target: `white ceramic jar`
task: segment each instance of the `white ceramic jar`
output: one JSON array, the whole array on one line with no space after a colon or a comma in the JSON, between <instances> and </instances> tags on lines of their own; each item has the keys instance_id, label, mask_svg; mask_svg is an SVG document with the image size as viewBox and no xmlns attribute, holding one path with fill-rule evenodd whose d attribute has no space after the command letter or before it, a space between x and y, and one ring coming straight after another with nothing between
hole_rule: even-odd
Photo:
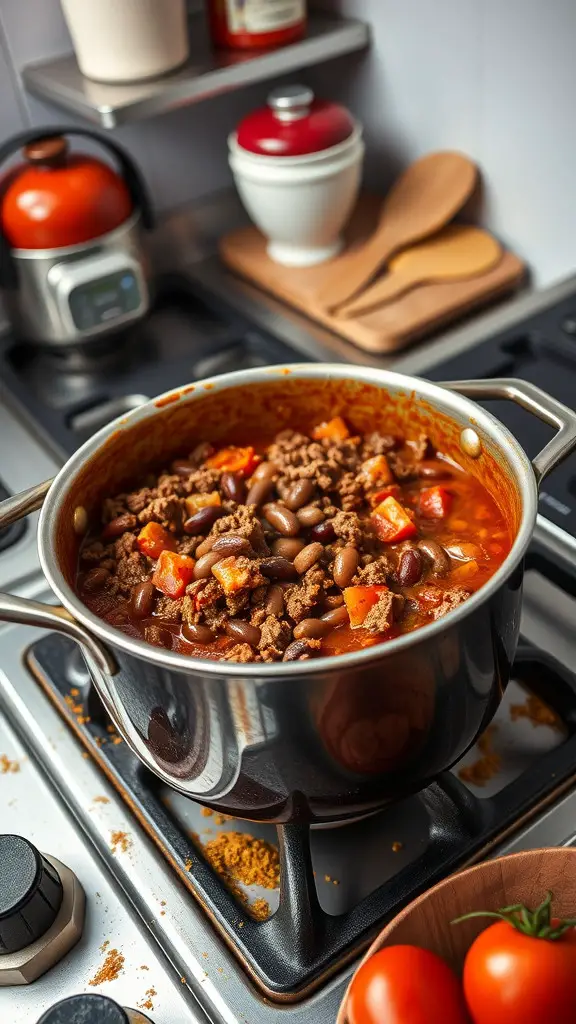
<instances>
[{"instance_id":1,"label":"white ceramic jar","mask_svg":"<svg viewBox=\"0 0 576 1024\"><path fill-rule=\"evenodd\" d=\"M189 53L186 0L61 0L61 4L72 39L80 70L88 78L103 82L132 82L159 76L184 63Z\"/></svg>"},{"instance_id":2,"label":"white ceramic jar","mask_svg":"<svg viewBox=\"0 0 576 1024\"><path fill-rule=\"evenodd\" d=\"M249 215L268 240L267 252L272 260L283 265L304 267L320 263L337 255L343 245L342 232L350 216L359 193L364 153L361 128L345 109L334 104L316 100L308 87L294 86L272 92L267 107L249 116L229 138L229 162L240 197Z\"/></svg>"}]
</instances>

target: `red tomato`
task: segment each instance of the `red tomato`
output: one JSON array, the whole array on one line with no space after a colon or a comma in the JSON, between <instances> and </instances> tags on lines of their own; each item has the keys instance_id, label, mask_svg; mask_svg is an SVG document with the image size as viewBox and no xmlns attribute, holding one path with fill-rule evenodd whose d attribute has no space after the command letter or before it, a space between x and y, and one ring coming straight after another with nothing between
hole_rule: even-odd
<instances>
[{"instance_id":1,"label":"red tomato","mask_svg":"<svg viewBox=\"0 0 576 1024\"><path fill-rule=\"evenodd\" d=\"M150 522L143 527L139 533L137 539L137 543L140 551L151 558L158 559L164 550L175 551L177 546L177 540L166 529L156 522Z\"/></svg>"},{"instance_id":2,"label":"red tomato","mask_svg":"<svg viewBox=\"0 0 576 1024\"><path fill-rule=\"evenodd\" d=\"M383 948L361 966L352 981L347 1004L348 1024L469 1024L460 985L455 975L442 959L428 950L406 945Z\"/></svg>"},{"instance_id":3,"label":"red tomato","mask_svg":"<svg viewBox=\"0 0 576 1024\"><path fill-rule=\"evenodd\" d=\"M482 932L469 949L464 966L463 981L465 995L474 1024L573 1024L576 1020L576 929L571 928L560 937L552 940L525 935L506 921L499 921Z\"/></svg>"},{"instance_id":4,"label":"red tomato","mask_svg":"<svg viewBox=\"0 0 576 1024\"><path fill-rule=\"evenodd\" d=\"M153 585L167 596L173 598L178 598L184 595L186 587L193 579L195 562L191 557L170 551L165 549L160 555L152 579Z\"/></svg>"},{"instance_id":5,"label":"red tomato","mask_svg":"<svg viewBox=\"0 0 576 1024\"><path fill-rule=\"evenodd\" d=\"M378 538L385 543L399 542L416 534L417 529L408 511L393 497L389 496L374 509L372 517Z\"/></svg>"},{"instance_id":6,"label":"red tomato","mask_svg":"<svg viewBox=\"0 0 576 1024\"><path fill-rule=\"evenodd\" d=\"M243 447L229 446L218 451L207 459L205 465L210 468L227 472L237 473L245 477L250 476L261 461L261 457L255 453L253 446Z\"/></svg>"},{"instance_id":7,"label":"red tomato","mask_svg":"<svg viewBox=\"0 0 576 1024\"><path fill-rule=\"evenodd\" d=\"M420 491L419 502L419 512L425 518L433 519L446 517L449 513L452 505L453 499L451 494L443 487L437 486Z\"/></svg>"}]
</instances>

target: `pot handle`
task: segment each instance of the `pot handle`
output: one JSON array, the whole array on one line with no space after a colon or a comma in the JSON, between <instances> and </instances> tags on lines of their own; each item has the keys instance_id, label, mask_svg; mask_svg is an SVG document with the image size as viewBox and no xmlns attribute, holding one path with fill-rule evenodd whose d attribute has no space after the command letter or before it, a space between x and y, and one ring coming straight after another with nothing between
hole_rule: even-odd
<instances>
[{"instance_id":1,"label":"pot handle","mask_svg":"<svg viewBox=\"0 0 576 1024\"><path fill-rule=\"evenodd\" d=\"M0 621L28 625L50 629L68 636L80 645L95 663L102 674L110 677L117 673L118 667L112 655L107 648L70 614L65 608L48 605L28 599L21 598L11 594L0 593ZM0 529L10 525L23 517L40 508L52 484L52 480L48 480L0 502Z\"/></svg>"},{"instance_id":2,"label":"pot handle","mask_svg":"<svg viewBox=\"0 0 576 1024\"><path fill-rule=\"evenodd\" d=\"M538 483L572 452L576 446L576 412L554 398L546 392L530 382L513 378L496 378L485 380L471 380L441 383L441 386L474 400L493 399L509 399L550 425L557 428L557 433L532 461L535 474Z\"/></svg>"}]
</instances>

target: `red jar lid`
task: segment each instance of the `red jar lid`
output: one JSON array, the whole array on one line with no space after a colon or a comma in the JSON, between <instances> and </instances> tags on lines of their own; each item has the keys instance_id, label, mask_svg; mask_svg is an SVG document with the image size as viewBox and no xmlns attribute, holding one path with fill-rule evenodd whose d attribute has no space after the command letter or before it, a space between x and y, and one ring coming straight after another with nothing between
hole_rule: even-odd
<instances>
[{"instance_id":1,"label":"red jar lid","mask_svg":"<svg viewBox=\"0 0 576 1024\"><path fill-rule=\"evenodd\" d=\"M356 124L350 113L343 107L331 102L315 99L312 90L304 86L289 86L272 91L268 98L268 105L252 113L241 122L237 131L237 144L249 152L270 157L294 157L323 151L342 143L352 135Z\"/></svg>"}]
</instances>

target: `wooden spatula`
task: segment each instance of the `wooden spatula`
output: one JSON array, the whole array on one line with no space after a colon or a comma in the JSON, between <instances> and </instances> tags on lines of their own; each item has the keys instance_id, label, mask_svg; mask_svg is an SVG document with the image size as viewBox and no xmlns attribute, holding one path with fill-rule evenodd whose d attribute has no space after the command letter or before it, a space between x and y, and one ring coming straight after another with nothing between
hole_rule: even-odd
<instances>
[{"instance_id":1,"label":"wooden spatula","mask_svg":"<svg viewBox=\"0 0 576 1024\"><path fill-rule=\"evenodd\" d=\"M500 261L502 254L501 246L490 234L476 227L461 225L450 225L429 239L404 251L390 261L388 274L376 282L357 298L337 309L336 315L345 319L349 319L392 302L400 296L420 284L472 277L485 273Z\"/></svg>"},{"instance_id":2,"label":"wooden spatula","mask_svg":"<svg viewBox=\"0 0 576 1024\"><path fill-rule=\"evenodd\" d=\"M333 270L314 299L319 308L329 311L349 300L368 284L394 253L436 232L450 221L463 206L472 193L477 181L477 167L461 153L447 151L430 154L413 163L393 185L383 203L375 232L362 247L337 259L334 263Z\"/></svg>"}]
</instances>

